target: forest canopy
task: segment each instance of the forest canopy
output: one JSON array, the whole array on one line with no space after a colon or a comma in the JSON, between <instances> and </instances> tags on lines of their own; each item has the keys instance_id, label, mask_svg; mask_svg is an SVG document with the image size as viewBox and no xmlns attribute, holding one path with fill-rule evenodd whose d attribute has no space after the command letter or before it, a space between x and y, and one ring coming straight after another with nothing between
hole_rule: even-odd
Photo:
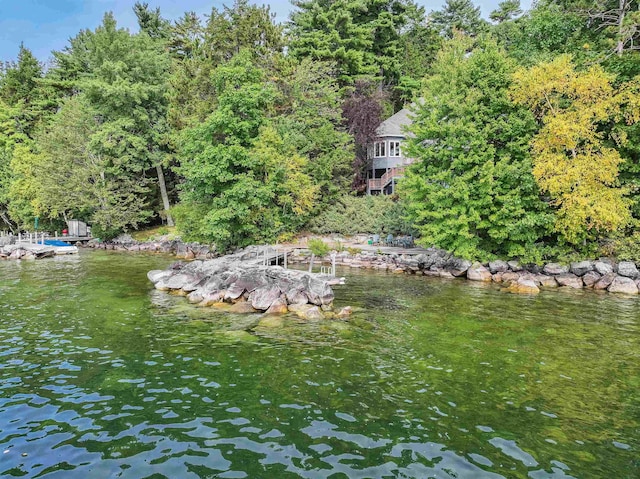
<instances>
[{"instance_id":1,"label":"forest canopy","mask_svg":"<svg viewBox=\"0 0 640 479\"><path fill-rule=\"evenodd\" d=\"M532 261L592 253L612 241L623 245L638 235L640 172L640 6L638 0L541 1L525 12L517 0L505 0L485 16L471 0L447 0L440 10L429 11L412 0L294 0L289 18L280 24L268 7L239 0L202 16L187 11L178 19L166 19L160 9L138 2L133 8L139 24L134 32L119 26L113 14L106 12L98 28L81 30L44 66L23 43L14 60L0 63L0 230L31 230L37 217L42 229L61 229L70 218L90 222L94 235L107 240L127 231L160 224L174 226L185 239L214 243L222 250L258 242L274 242L308 229L352 233L353 226L341 211L362 210L381 219L360 222L379 226L393 216L385 232L411 231L423 246L435 245L472 260L499 257ZM394 195L378 203L363 202L370 149L380 122L403 108L410 108L412 121L403 150L413 160Z\"/></svg>"}]
</instances>

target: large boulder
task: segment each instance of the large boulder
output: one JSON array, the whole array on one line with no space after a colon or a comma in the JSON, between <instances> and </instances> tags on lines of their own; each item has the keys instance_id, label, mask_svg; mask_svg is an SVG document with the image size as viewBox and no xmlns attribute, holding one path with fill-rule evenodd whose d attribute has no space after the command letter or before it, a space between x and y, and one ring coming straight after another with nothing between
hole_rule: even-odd
<instances>
[{"instance_id":1,"label":"large boulder","mask_svg":"<svg viewBox=\"0 0 640 479\"><path fill-rule=\"evenodd\" d=\"M288 310L286 298L285 297L281 297L274 301L266 312L266 314L282 314L287 313Z\"/></svg>"},{"instance_id":2,"label":"large boulder","mask_svg":"<svg viewBox=\"0 0 640 479\"><path fill-rule=\"evenodd\" d=\"M575 262L571 263L570 268L570 272L578 276L582 276L588 272L593 270L593 263L590 261L581 261L579 262Z\"/></svg>"},{"instance_id":3,"label":"large boulder","mask_svg":"<svg viewBox=\"0 0 640 479\"><path fill-rule=\"evenodd\" d=\"M463 276L467 272L469 268L472 264L470 261L462 259L456 258L452 258L447 265L447 270L452 276L457 277Z\"/></svg>"},{"instance_id":4,"label":"large boulder","mask_svg":"<svg viewBox=\"0 0 640 479\"><path fill-rule=\"evenodd\" d=\"M604 275L594 284L593 288L596 290L606 290L617 276L616 273L611 272Z\"/></svg>"},{"instance_id":5,"label":"large boulder","mask_svg":"<svg viewBox=\"0 0 640 479\"><path fill-rule=\"evenodd\" d=\"M594 286L600 279L601 275L595 271L589 271L582 276L582 280L585 286L589 288Z\"/></svg>"},{"instance_id":6,"label":"large boulder","mask_svg":"<svg viewBox=\"0 0 640 479\"><path fill-rule=\"evenodd\" d=\"M512 261L508 261L507 263L511 271L516 272L522 271L524 269L523 268L517 260L510 260Z\"/></svg>"},{"instance_id":7,"label":"large boulder","mask_svg":"<svg viewBox=\"0 0 640 479\"><path fill-rule=\"evenodd\" d=\"M543 274L536 274L535 277L535 281L541 286L547 288L554 288L559 286L554 276L551 276Z\"/></svg>"},{"instance_id":8,"label":"large boulder","mask_svg":"<svg viewBox=\"0 0 640 479\"><path fill-rule=\"evenodd\" d=\"M618 264L617 273L622 276L634 279L639 277L640 275L636 266L634 262L628 261L623 261Z\"/></svg>"},{"instance_id":9,"label":"large boulder","mask_svg":"<svg viewBox=\"0 0 640 479\"><path fill-rule=\"evenodd\" d=\"M638 294L638 287L633 279L623 276L616 276L610 285L608 291L612 293L631 294L633 295Z\"/></svg>"},{"instance_id":10,"label":"large boulder","mask_svg":"<svg viewBox=\"0 0 640 479\"><path fill-rule=\"evenodd\" d=\"M569 273L569 267L564 265L561 265L557 263L549 263L544 266L543 271L545 274L550 275L559 275Z\"/></svg>"},{"instance_id":11,"label":"large boulder","mask_svg":"<svg viewBox=\"0 0 640 479\"><path fill-rule=\"evenodd\" d=\"M508 263L502 260L497 260L489 262L489 269L492 274L494 274L500 272L505 272L509 270L509 266Z\"/></svg>"},{"instance_id":12,"label":"large boulder","mask_svg":"<svg viewBox=\"0 0 640 479\"><path fill-rule=\"evenodd\" d=\"M519 280L511 283L510 282L509 286L504 290L511 293L526 294L538 294L540 291L538 287L534 281L530 279L524 278L520 278Z\"/></svg>"},{"instance_id":13,"label":"large boulder","mask_svg":"<svg viewBox=\"0 0 640 479\"><path fill-rule=\"evenodd\" d=\"M255 290L249 295L249 301L255 309L265 311L269 309L274 302L280 298L281 293L280 289L274 286L265 286L267 287L262 287Z\"/></svg>"},{"instance_id":14,"label":"large boulder","mask_svg":"<svg viewBox=\"0 0 640 479\"><path fill-rule=\"evenodd\" d=\"M583 288L583 282L581 278L571 273L560 274L555 276L555 279L560 286L564 286L576 289L580 289Z\"/></svg>"},{"instance_id":15,"label":"large boulder","mask_svg":"<svg viewBox=\"0 0 640 479\"><path fill-rule=\"evenodd\" d=\"M596 261L594 264L594 268L596 272L603 276L607 274L612 273L614 272L614 268L613 265L608 262L602 261Z\"/></svg>"},{"instance_id":16,"label":"large boulder","mask_svg":"<svg viewBox=\"0 0 640 479\"><path fill-rule=\"evenodd\" d=\"M467 271L467 277L469 280L476 281L488 282L492 281L492 276L490 271L479 262L476 262L471 265Z\"/></svg>"}]
</instances>

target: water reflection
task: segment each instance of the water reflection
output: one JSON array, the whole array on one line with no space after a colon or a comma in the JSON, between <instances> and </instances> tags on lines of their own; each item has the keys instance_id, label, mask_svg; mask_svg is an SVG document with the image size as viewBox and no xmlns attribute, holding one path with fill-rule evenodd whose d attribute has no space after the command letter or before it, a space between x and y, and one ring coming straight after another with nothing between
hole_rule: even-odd
<instances>
[{"instance_id":1,"label":"water reflection","mask_svg":"<svg viewBox=\"0 0 640 479\"><path fill-rule=\"evenodd\" d=\"M349 285L338 290L338 303L354 305L357 311L349 325L324 322L305 324L291 317L275 328L228 334L237 317L188 305L184 299L153 291L145 278L146 270L167 265L171 258L92 253L71 260L0 264L0 476L13 477L84 478L88 477L367 478L409 477L506 478L633 477L639 474L638 397L640 382L638 301L607 296L552 292L532 298L505 295L492 286L472 287L457 281L347 272Z\"/></svg>"}]
</instances>

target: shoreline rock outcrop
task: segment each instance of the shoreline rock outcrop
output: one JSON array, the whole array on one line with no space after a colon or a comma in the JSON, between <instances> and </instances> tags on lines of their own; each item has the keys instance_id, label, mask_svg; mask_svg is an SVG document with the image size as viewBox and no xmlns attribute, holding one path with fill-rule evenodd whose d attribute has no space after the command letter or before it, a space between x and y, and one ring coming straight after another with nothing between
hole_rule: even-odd
<instances>
[{"instance_id":1,"label":"shoreline rock outcrop","mask_svg":"<svg viewBox=\"0 0 640 479\"><path fill-rule=\"evenodd\" d=\"M236 253L209 260L196 260L186 263L176 263L166 270L153 270L146 274L156 289L185 295L189 302L203 306L212 306L222 303L232 303L230 311L240 313L263 312L270 314L281 314L291 311L308 319L319 319L322 315L322 311L331 311L335 294L330 286L342 283L342 280L326 275L317 274L275 266L263 265L258 253L258 249L251 247Z\"/></svg>"}]
</instances>

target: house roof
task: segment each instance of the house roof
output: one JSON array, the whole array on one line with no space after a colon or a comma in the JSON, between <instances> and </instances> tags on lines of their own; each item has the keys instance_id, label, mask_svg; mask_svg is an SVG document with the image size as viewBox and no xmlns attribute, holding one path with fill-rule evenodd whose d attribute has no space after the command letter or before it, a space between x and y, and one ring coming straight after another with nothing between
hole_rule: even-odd
<instances>
[{"instance_id":1,"label":"house roof","mask_svg":"<svg viewBox=\"0 0 640 479\"><path fill-rule=\"evenodd\" d=\"M376 134L380 137L395 136L405 137L406 135L404 128L412 123L412 119L410 118L411 112L409 109L404 108L381 123L376 130Z\"/></svg>"}]
</instances>

